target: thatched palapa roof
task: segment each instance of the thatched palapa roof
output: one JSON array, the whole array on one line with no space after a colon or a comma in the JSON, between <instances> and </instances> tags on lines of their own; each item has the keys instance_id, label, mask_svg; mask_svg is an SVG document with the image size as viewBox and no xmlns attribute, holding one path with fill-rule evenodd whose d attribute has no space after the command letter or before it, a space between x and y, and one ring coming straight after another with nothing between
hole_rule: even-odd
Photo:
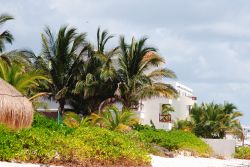
<instances>
[{"instance_id":1,"label":"thatched palapa roof","mask_svg":"<svg viewBox=\"0 0 250 167\"><path fill-rule=\"evenodd\" d=\"M3 124L10 128L14 128L16 129L30 127L32 122L33 116L33 107L31 102L24 96L12 86L0 78L0 124Z\"/></svg>"}]
</instances>

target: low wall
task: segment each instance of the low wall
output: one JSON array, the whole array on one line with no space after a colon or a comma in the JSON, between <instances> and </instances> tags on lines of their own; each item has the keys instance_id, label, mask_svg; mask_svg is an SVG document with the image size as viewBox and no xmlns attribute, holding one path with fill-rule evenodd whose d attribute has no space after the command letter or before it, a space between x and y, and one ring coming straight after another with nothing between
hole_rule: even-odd
<instances>
[{"instance_id":1,"label":"low wall","mask_svg":"<svg viewBox=\"0 0 250 167\"><path fill-rule=\"evenodd\" d=\"M232 158L235 152L236 142L235 140L231 139L203 139L213 150L214 151L214 155L218 156L222 156L226 158Z\"/></svg>"}]
</instances>

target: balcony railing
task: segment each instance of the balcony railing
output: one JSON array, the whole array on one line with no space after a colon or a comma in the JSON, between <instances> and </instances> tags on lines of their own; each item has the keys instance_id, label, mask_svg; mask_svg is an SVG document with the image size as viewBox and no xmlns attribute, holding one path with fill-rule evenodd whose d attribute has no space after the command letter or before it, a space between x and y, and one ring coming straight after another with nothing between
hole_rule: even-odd
<instances>
[{"instance_id":1,"label":"balcony railing","mask_svg":"<svg viewBox=\"0 0 250 167\"><path fill-rule=\"evenodd\" d=\"M169 114L159 114L159 122L170 123L171 121L171 115Z\"/></svg>"}]
</instances>

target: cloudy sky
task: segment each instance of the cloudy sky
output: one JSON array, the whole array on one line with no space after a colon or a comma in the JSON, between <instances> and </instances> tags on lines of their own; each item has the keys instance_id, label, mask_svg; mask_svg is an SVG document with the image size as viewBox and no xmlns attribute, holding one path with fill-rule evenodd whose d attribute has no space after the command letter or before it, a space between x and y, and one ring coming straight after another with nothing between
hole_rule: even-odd
<instances>
[{"instance_id":1,"label":"cloudy sky","mask_svg":"<svg viewBox=\"0 0 250 167\"><path fill-rule=\"evenodd\" d=\"M166 66L175 71L180 82L192 88L198 97L199 101L212 102L212 101L222 103L225 101L234 102L244 114L241 122L245 124L250 124L250 29L250 1L244 0L153 0L124 0L122 1L114 0L27 0L0 0L0 13L9 13L15 17L15 21L11 21L3 28L11 30L15 37L15 41L13 45L8 47L8 49L17 48L29 48L39 53L41 49L41 33L47 24L55 31L62 25L66 24L77 27L79 31L88 33L88 39L94 42L97 27L100 26L118 37L120 35L125 35L128 39L134 36L138 38L144 35L150 37L149 43L159 49L160 54L166 58L167 62ZM117 43L118 38L114 38L110 44L110 48Z\"/></svg>"}]
</instances>

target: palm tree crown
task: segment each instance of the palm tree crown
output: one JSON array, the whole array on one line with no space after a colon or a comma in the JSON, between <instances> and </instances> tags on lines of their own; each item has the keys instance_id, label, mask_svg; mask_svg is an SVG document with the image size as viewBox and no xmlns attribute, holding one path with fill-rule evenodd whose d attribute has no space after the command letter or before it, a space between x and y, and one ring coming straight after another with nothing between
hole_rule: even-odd
<instances>
[{"instance_id":1,"label":"palm tree crown","mask_svg":"<svg viewBox=\"0 0 250 167\"><path fill-rule=\"evenodd\" d=\"M75 28L69 28L66 26L62 26L57 35L58 36L54 36L51 31L48 27L45 29L45 33L42 34L42 43L43 45L42 56L38 58L36 64L48 72L51 78L52 82L50 85L50 91L53 95L55 99L59 102L59 110L62 114L64 111L64 107L67 98L74 87L75 83L75 79L76 73L78 73L77 69L81 65L82 59L82 55L87 49L83 46L85 39L86 34L84 33L78 34Z\"/></svg>"},{"instance_id":2,"label":"palm tree crown","mask_svg":"<svg viewBox=\"0 0 250 167\"><path fill-rule=\"evenodd\" d=\"M226 103L223 105L211 103L207 104L203 102L200 106L196 105L193 106L191 112L191 118L194 125L194 131L196 135L201 136L207 138L221 138L225 137L226 133L226 132L235 133L233 132L238 132L241 128L240 123L238 117L242 116L242 112L241 114L238 110L237 112L237 107L231 103Z\"/></svg>"},{"instance_id":3,"label":"palm tree crown","mask_svg":"<svg viewBox=\"0 0 250 167\"><path fill-rule=\"evenodd\" d=\"M174 72L166 68L159 68L159 64L160 65L164 63L164 59L157 54L157 50L153 47L146 46L147 38L143 38L137 41L133 38L130 45L126 43L124 37L121 36L119 50L120 48L118 73L120 82L116 93L117 97L121 100L124 106L129 108L138 106L138 100L158 96L162 96L172 98L177 96L177 91L169 84L164 83L160 81L160 79L171 78L176 78Z\"/></svg>"},{"instance_id":4,"label":"palm tree crown","mask_svg":"<svg viewBox=\"0 0 250 167\"><path fill-rule=\"evenodd\" d=\"M11 45L13 40L14 40L13 36L8 30L4 30L4 31L0 33L0 53L4 51L5 47L5 43L10 43ZM0 26L4 25L8 20L10 20L14 19L13 17L7 14L1 14L0 17Z\"/></svg>"}]
</instances>

